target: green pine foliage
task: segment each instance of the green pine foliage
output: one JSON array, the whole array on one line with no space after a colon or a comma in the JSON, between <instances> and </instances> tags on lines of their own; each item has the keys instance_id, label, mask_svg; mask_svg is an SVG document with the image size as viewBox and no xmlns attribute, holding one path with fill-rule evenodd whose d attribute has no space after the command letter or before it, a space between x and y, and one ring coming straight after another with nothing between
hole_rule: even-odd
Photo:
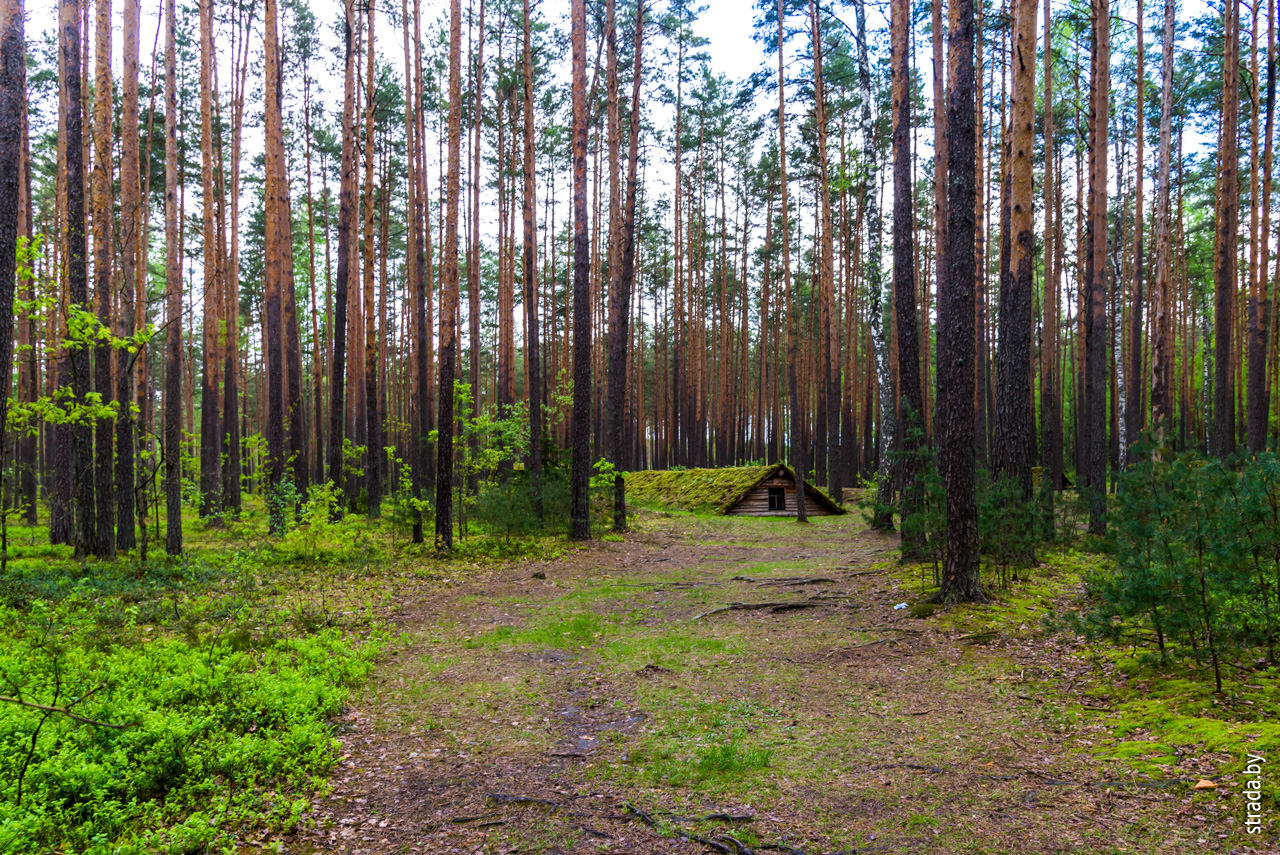
<instances>
[{"instance_id":1,"label":"green pine foliage","mask_svg":"<svg viewBox=\"0 0 1280 855\"><path fill-rule=\"evenodd\" d=\"M1212 667L1217 691L1221 692L1229 663L1246 663L1264 653L1274 659L1280 602L1280 458L1267 452L1234 469L1194 451L1175 455L1142 445L1134 450L1135 463L1123 474L1109 515L1114 537L1114 564L1087 579L1091 605L1076 617L1076 626L1088 635L1140 645L1164 659L1192 659Z\"/></svg>"}]
</instances>

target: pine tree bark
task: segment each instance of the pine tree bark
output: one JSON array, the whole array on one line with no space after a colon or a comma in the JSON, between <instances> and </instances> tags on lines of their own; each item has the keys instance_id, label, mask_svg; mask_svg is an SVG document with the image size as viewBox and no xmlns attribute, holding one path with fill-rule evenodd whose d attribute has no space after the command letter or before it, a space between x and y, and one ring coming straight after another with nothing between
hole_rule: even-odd
<instances>
[{"instance_id":1,"label":"pine tree bark","mask_svg":"<svg viewBox=\"0 0 1280 855\"><path fill-rule=\"evenodd\" d=\"M643 1L637 4L630 113L625 211L619 210L622 206L618 164L620 127L615 13L614 0L608 0L606 31L608 55L610 209L611 226L609 320L608 389L609 426L607 432L610 459L615 468L613 505L614 529L620 532L626 528L625 484L623 474L625 467L625 427L626 385L630 314L635 252L634 238L639 119L639 97L643 19Z\"/></svg>"},{"instance_id":2,"label":"pine tree bark","mask_svg":"<svg viewBox=\"0 0 1280 855\"><path fill-rule=\"evenodd\" d=\"M17 275L17 253L20 222L27 219L23 208L28 195L23 191L24 105L27 99L25 65L24 0L1 0L0 5L0 403L9 400L13 361L14 326L14 303ZM0 460L9 453L8 432L6 428L0 434ZM7 543L0 543L0 569L7 569Z\"/></svg>"},{"instance_id":3,"label":"pine tree bark","mask_svg":"<svg viewBox=\"0 0 1280 855\"><path fill-rule=\"evenodd\" d=\"M833 322L833 312L838 312L835 302L834 233L830 194L826 85L823 69L823 44L818 1L810 0L811 38L814 74L815 122L817 129L818 189L821 223L821 237L819 266L821 277L820 313L822 364L818 380L825 417L818 420L818 443L823 447L825 466L821 466L817 476L837 503L843 504L843 487L841 478L840 427L840 372L837 321Z\"/></svg>"},{"instance_id":4,"label":"pine tree bark","mask_svg":"<svg viewBox=\"0 0 1280 855\"><path fill-rule=\"evenodd\" d=\"M1036 0L1015 0L1013 7L1012 81L1008 155L1008 214L1009 262L1000 282L996 393L997 397L996 438L994 460L996 474L1014 480L1024 497L1030 499L1034 420L1032 415L1031 346L1033 323L1034 236L1033 231L1033 166L1036 50L1035 41Z\"/></svg>"},{"instance_id":5,"label":"pine tree bark","mask_svg":"<svg viewBox=\"0 0 1280 855\"><path fill-rule=\"evenodd\" d=\"M953 69L948 106L948 228L947 277L938 291L938 465L946 490L946 549L939 598L942 602L985 600L979 575L974 446L974 420L976 180L976 90L974 64L974 0L955 0L948 40L949 68Z\"/></svg>"},{"instance_id":6,"label":"pine tree bark","mask_svg":"<svg viewBox=\"0 0 1280 855\"><path fill-rule=\"evenodd\" d=\"M1100 534L1105 531L1107 447L1106 418L1107 375L1107 337L1106 320L1107 272L1108 132L1110 72L1110 21L1109 0L1094 0L1092 76L1090 99L1090 125L1087 253L1085 275L1085 370L1084 385L1085 407L1084 455L1087 477L1081 480L1093 493L1089 531Z\"/></svg>"},{"instance_id":7,"label":"pine tree bark","mask_svg":"<svg viewBox=\"0 0 1280 855\"><path fill-rule=\"evenodd\" d=\"M346 348L351 249L353 238L353 215L355 188L355 113L356 65L358 58L354 47L355 13L354 0L344 0L344 91L340 164L339 208L337 237L338 241L335 281L332 339L332 363L330 367L330 412L327 478L339 490L345 485L343 476L346 398Z\"/></svg>"},{"instance_id":8,"label":"pine tree bark","mask_svg":"<svg viewBox=\"0 0 1280 855\"><path fill-rule=\"evenodd\" d=\"M1270 219L1270 181L1273 152L1273 118L1275 78L1274 47L1274 4L1268 4L1268 38L1265 123L1263 134L1262 179L1261 234L1268 239L1251 241L1257 260L1252 281L1253 291L1249 306L1249 322L1247 432L1248 449L1252 455L1265 450L1269 414L1268 397L1268 348L1270 296L1268 282ZM1254 128L1255 142L1257 130L1258 95L1254 92ZM1258 82L1255 38L1253 70L1256 88ZM1253 205L1256 219L1258 205Z\"/></svg>"},{"instance_id":9,"label":"pine tree bark","mask_svg":"<svg viewBox=\"0 0 1280 855\"><path fill-rule=\"evenodd\" d=\"M778 24L777 38L779 99L778 115L779 133L779 158L780 208L782 239L784 287L787 318L788 354L788 389L790 416L790 456L796 484L796 513L798 522L807 523L805 480L806 468L797 378L798 344L798 333L792 287L786 155L785 64L784 60L785 18L784 0L778 0L777 14Z\"/></svg>"},{"instance_id":10,"label":"pine tree bark","mask_svg":"<svg viewBox=\"0 0 1280 855\"><path fill-rule=\"evenodd\" d=\"M182 553L183 539L181 511L182 341L182 288L178 201L177 82L176 55L176 17L175 0L166 0L164 18L165 40L165 199L166 321L167 327L164 408L164 453L166 508L166 554L175 555Z\"/></svg>"},{"instance_id":11,"label":"pine tree bark","mask_svg":"<svg viewBox=\"0 0 1280 855\"><path fill-rule=\"evenodd\" d=\"M585 0L571 0L572 81L572 145L574 222L573 230L573 405L571 428L570 537L576 541L590 538L590 508L589 481L591 473L590 440L591 414L591 339L590 256L588 226L586 149L587 143L586 56L586 23Z\"/></svg>"},{"instance_id":12,"label":"pine tree bark","mask_svg":"<svg viewBox=\"0 0 1280 855\"><path fill-rule=\"evenodd\" d=\"M94 294L99 322L109 331L112 327L112 182L113 80L111 68L111 0L97 0L93 123L92 218L94 245ZM94 488L96 509L94 555L111 558L115 553L114 438L114 418L105 416L95 420ZM109 343L99 343L94 352L94 386L102 405L110 405L116 392L112 369L113 353Z\"/></svg>"},{"instance_id":13,"label":"pine tree bark","mask_svg":"<svg viewBox=\"0 0 1280 855\"><path fill-rule=\"evenodd\" d=\"M375 518L380 517L382 494L381 462L385 456L378 413L378 357L376 316L374 300L375 246L374 240L375 206L374 167L376 154L375 99L375 3L368 3L364 44L367 51L364 158L365 162L363 300L364 336L364 412L368 449L365 459L365 478L368 516Z\"/></svg>"},{"instance_id":14,"label":"pine tree bark","mask_svg":"<svg viewBox=\"0 0 1280 855\"><path fill-rule=\"evenodd\" d=\"M1161 112L1156 183L1155 266L1151 308L1152 342L1151 404L1153 425L1171 432L1173 426L1173 356L1172 317L1173 265L1171 202L1171 182L1174 48L1176 20L1176 0L1165 0L1161 72Z\"/></svg>"},{"instance_id":15,"label":"pine tree bark","mask_svg":"<svg viewBox=\"0 0 1280 855\"><path fill-rule=\"evenodd\" d=\"M1045 234L1044 242L1042 320L1040 351L1040 407L1042 483L1055 493L1062 488L1062 436L1060 399L1058 385L1058 335L1059 313L1058 274L1060 260L1056 249L1054 219L1056 185L1054 127L1052 16L1050 0L1045 0L1044 25L1044 152Z\"/></svg>"},{"instance_id":16,"label":"pine tree bark","mask_svg":"<svg viewBox=\"0 0 1280 855\"><path fill-rule=\"evenodd\" d=\"M543 512L542 481L542 369L539 343L540 321L538 306L539 291L536 267L536 175L532 53L530 0L523 0L523 46L522 69L523 111L523 169L524 187L522 211L523 219L523 246L522 250L526 336L525 344L528 367L526 377L530 425L530 450L529 473L535 515L541 519Z\"/></svg>"},{"instance_id":17,"label":"pine tree bark","mask_svg":"<svg viewBox=\"0 0 1280 855\"><path fill-rule=\"evenodd\" d=\"M1143 19L1144 13L1143 0L1136 0L1136 81L1135 206L1133 261L1133 289L1130 315L1129 362L1128 376L1131 387L1127 394L1125 418L1128 443L1136 442L1144 426L1143 361L1145 290L1145 258L1144 179L1146 168L1144 157L1145 131L1145 55Z\"/></svg>"},{"instance_id":18,"label":"pine tree bark","mask_svg":"<svg viewBox=\"0 0 1280 855\"><path fill-rule=\"evenodd\" d=\"M1215 249L1214 373L1213 384L1213 428L1210 434L1211 453L1220 458L1228 457L1235 452L1235 414L1231 364L1234 336L1234 304L1236 292L1239 201L1237 141L1239 112L1239 0L1227 0L1224 27L1222 127L1218 158L1219 165Z\"/></svg>"},{"instance_id":19,"label":"pine tree bark","mask_svg":"<svg viewBox=\"0 0 1280 855\"><path fill-rule=\"evenodd\" d=\"M459 287L458 260L458 215L461 133L460 129L461 97L461 13L459 0L451 0L449 75L448 147L446 184L444 197L445 223L441 270L439 399L438 416L435 546L438 551L446 552L452 549L452 517L454 404L453 391L456 370L458 293Z\"/></svg>"},{"instance_id":20,"label":"pine tree bark","mask_svg":"<svg viewBox=\"0 0 1280 855\"><path fill-rule=\"evenodd\" d=\"M128 338L135 334L135 290L138 271L139 239L142 226L140 186L139 100L138 85L140 11L139 0L123 0L123 28L121 142L120 174L121 226L120 306L119 317L121 334ZM117 375L117 399L120 405L116 429L115 472L116 516L116 547L122 551L133 549L136 545L135 524L135 423L131 403L133 396L135 361L143 357L140 349L137 354L122 354Z\"/></svg>"},{"instance_id":21,"label":"pine tree bark","mask_svg":"<svg viewBox=\"0 0 1280 855\"><path fill-rule=\"evenodd\" d=\"M484 60L486 0L479 0L479 15L476 44L474 109L470 118L474 135L472 152L473 160L469 177L472 191L471 241L467 269L468 305L469 381L471 388L471 405L470 416L473 420L479 417L482 401L480 375L481 348L480 335L481 306L480 293L481 244L480 239L480 216L482 133L482 113L485 71ZM479 457L479 438L477 432L471 431L468 443L470 456L473 462ZM466 488L474 494L478 489L478 471L473 467Z\"/></svg>"},{"instance_id":22,"label":"pine tree bark","mask_svg":"<svg viewBox=\"0 0 1280 855\"><path fill-rule=\"evenodd\" d=\"M63 166L65 205L65 248L69 306L74 310L88 311L88 301L84 196L84 152L81 66L81 28L79 0L60 0L60 48L62 71L61 93L64 122ZM59 454L67 453L73 477L69 498L73 509L73 539L77 558L93 554L96 542L92 447L89 424L77 424L70 428L71 443L60 443ZM65 360L64 376L73 390L70 406L85 405L89 391L90 369L88 348L84 343L72 342Z\"/></svg>"},{"instance_id":23,"label":"pine tree bark","mask_svg":"<svg viewBox=\"0 0 1280 855\"><path fill-rule=\"evenodd\" d=\"M272 533L283 534L285 519L282 491L286 461L285 436L284 354L282 320L282 293L284 276L285 244L291 237L280 232L285 219L280 209L282 202L280 178L283 173L283 137L280 84L281 80L278 26L278 0L266 0L264 26L265 79L264 84L265 148L265 281L263 314L267 388L267 414L268 474L267 495Z\"/></svg>"},{"instance_id":24,"label":"pine tree bark","mask_svg":"<svg viewBox=\"0 0 1280 855\"><path fill-rule=\"evenodd\" d=\"M203 266L204 286L203 317L203 347L205 362L201 384L200 484L201 488L200 515L205 518L221 511L221 425L216 379L218 366L217 352L218 298L220 287L219 273L221 264L215 232L215 190L214 185L212 64L215 60L213 50L213 0L199 0L202 189Z\"/></svg>"},{"instance_id":25,"label":"pine tree bark","mask_svg":"<svg viewBox=\"0 0 1280 855\"><path fill-rule=\"evenodd\" d=\"M906 525L921 507L921 494L919 449L922 444L923 422L923 399L921 387L915 277L914 202L912 179L910 72L909 42L910 0L893 0L890 9L891 70L893 101L892 145L894 198L893 209L893 254L894 300L899 378L898 385L903 421L899 469L902 487L903 556L907 558L918 556L922 546L918 535Z\"/></svg>"}]
</instances>

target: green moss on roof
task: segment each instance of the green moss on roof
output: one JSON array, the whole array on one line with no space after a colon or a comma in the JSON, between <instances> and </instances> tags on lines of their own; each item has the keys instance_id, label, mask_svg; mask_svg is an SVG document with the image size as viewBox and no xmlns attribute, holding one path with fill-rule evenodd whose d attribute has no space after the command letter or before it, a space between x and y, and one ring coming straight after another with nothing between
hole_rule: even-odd
<instances>
[{"instance_id":1,"label":"green moss on roof","mask_svg":"<svg viewBox=\"0 0 1280 855\"><path fill-rule=\"evenodd\" d=\"M732 467L712 469L653 470L626 473L625 480L628 499L653 502L693 512L724 514L764 479L780 467L790 476L790 470L776 465ZM838 513L842 511L826 495L809 484L810 491L818 492L826 504Z\"/></svg>"}]
</instances>

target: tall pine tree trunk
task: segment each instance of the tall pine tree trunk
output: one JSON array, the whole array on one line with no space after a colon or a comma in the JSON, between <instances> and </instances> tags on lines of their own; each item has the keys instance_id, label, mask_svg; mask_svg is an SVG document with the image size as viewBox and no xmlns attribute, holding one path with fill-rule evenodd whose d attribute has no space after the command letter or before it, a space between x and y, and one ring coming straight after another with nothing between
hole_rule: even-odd
<instances>
[{"instance_id":1,"label":"tall pine tree trunk","mask_svg":"<svg viewBox=\"0 0 1280 855\"><path fill-rule=\"evenodd\" d=\"M24 7L22 0L0 0L0 403L9 399L13 358L14 328L14 302L17 273L17 251L20 220L26 219L23 210L27 195L21 191L24 138L24 104L27 98L25 66ZM0 433L0 459L7 455L9 431L5 428ZM0 544L0 571L7 569L7 536Z\"/></svg>"},{"instance_id":2,"label":"tall pine tree trunk","mask_svg":"<svg viewBox=\"0 0 1280 855\"><path fill-rule=\"evenodd\" d=\"M138 272L139 238L142 227L140 185L139 104L138 81L140 15L139 0L123 0L123 59L120 178L121 230L120 303L119 318L121 335L129 337L135 334L135 291ZM121 551L133 549L136 544L134 502L135 435L133 410L129 405L133 397L135 361L146 351L139 350L137 354L122 354L117 374L117 399L120 403L116 432L115 467L116 523L116 545Z\"/></svg>"},{"instance_id":3,"label":"tall pine tree trunk","mask_svg":"<svg viewBox=\"0 0 1280 855\"><path fill-rule=\"evenodd\" d=\"M344 486L344 450L346 399L346 347L353 233L353 215L356 180L355 151L355 113L356 65L358 58L354 47L355 11L354 0L345 0L344 51L344 96L342 118L337 258L335 282L332 358L330 369L330 412L327 478L338 490Z\"/></svg>"},{"instance_id":4,"label":"tall pine tree trunk","mask_svg":"<svg viewBox=\"0 0 1280 855\"><path fill-rule=\"evenodd\" d=\"M1173 372L1174 368L1172 326L1173 260L1171 204L1171 186L1174 45L1176 21L1175 0L1165 0L1161 72L1161 112L1156 182L1155 265L1151 312L1152 348L1151 404L1153 425L1169 432L1173 426Z\"/></svg>"},{"instance_id":5,"label":"tall pine tree trunk","mask_svg":"<svg viewBox=\"0 0 1280 855\"><path fill-rule=\"evenodd\" d=\"M914 200L912 183L911 118L909 37L910 7L908 0L894 0L891 4L891 71L893 99L892 146L894 199L893 208L893 252L894 302L898 358L900 409L903 417L900 468L902 491L903 556L916 557L922 548L919 535L907 525L922 505L919 450L923 437L923 400L920 374L919 341L915 292Z\"/></svg>"},{"instance_id":6,"label":"tall pine tree trunk","mask_svg":"<svg viewBox=\"0 0 1280 855\"><path fill-rule=\"evenodd\" d=\"M948 109L948 226L947 279L940 285L938 303L938 465L946 490L946 549L939 598L942 602L985 600L979 577L977 518L975 489L974 420L976 177L976 87L974 65L974 0L954 0L948 37L949 66L952 70Z\"/></svg>"},{"instance_id":7,"label":"tall pine tree trunk","mask_svg":"<svg viewBox=\"0 0 1280 855\"><path fill-rule=\"evenodd\" d=\"M571 430L570 535L575 541L590 538L590 507L589 484L591 469L590 445L591 407L591 340L590 257L588 229L586 148L587 144L586 37L585 0L571 0L572 82L572 145L574 222L573 227L573 403Z\"/></svg>"},{"instance_id":8,"label":"tall pine tree trunk","mask_svg":"<svg viewBox=\"0 0 1280 855\"><path fill-rule=\"evenodd\" d=\"M266 0L264 25L265 81L264 91L265 139L265 283L263 312L265 357L267 368L267 420L268 472L267 498L272 533L283 534L285 519L283 487L286 460L285 437L284 363L282 317L282 293L284 276L285 242L292 238L280 230L286 218L279 208L287 196L280 186L284 155L280 84L281 80L278 26L278 0Z\"/></svg>"},{"instance_id":9,"label":"tall pine tree trunk","mask_svg":"<svg viewBox=\"0 0 1280 855\"><path fill-rule=\"evenodd\" d=\"M112 183L113 80L111 68L111 0L97 0L94 97L92 193L94 252L94 291L98 320L107 331L112 329ZM94 486L96 509L94 554L107 558L115 554L114 443L114 418L105 416L95 420L95 481ZM113 353L109 343L99 343L94 352L94 388L104 406L113 402L116 390L112 370Z\"/></svg>"},{"instance_id":10,"label":"tall pine tree trunk","mask_svg":"<svg viewBox=\"0 0 1280 855\"><path fill-rule=\"evenodd\" d=\"M199 0L202 190L203 272L204 280L203 331L204 369L202 373L201 396L200 477L201 489L200 516L205 517L219 513L222 498L221 477L221 428L216 373L219 368L217 356L219 275L220 262L215 231L215 190L214 186L212 65L215 61L213 43L213 0Z\"/></svg>"},{"instance_id":11,"label":"tall pine tree trunk","mask_svg":"<svg viewBox=\"0 0 1280 855\"><path fill-rule=\"evenodd\" d=\"M165 246L167 337L164 406L164 455L166 506L166 552L170 555L180 554L183 546L181 510L182 340L182 288L178 201L177 84L176 61L176 15L175 0L166 0L164 21L165 39Z\"/></svg>"},{"instance_id":12,"label":"tall pine tree trunk","mask_svg":"<svg viewBox=\"0 0 1280 855\"><path fill-rule=\"evenodd\" d=\"M1211 450L1216 457L1229 457L1235 450L1235 429L1234 392L1231 365L1234 341L1239 203L1237 141L1239 111L1239 0L1227 0L1224 27L1222 126L1218 158L1219 166L1215 250L1213 428L1210 434Z\"/></svg>"},{"instance_id":13,"label":"tall pine tree trunk","mask_svg":"<svg viewBox=\"0 0 1280 855\"><path fill-rule=\"evenodd\" d=\"M539 291L536 272L536 188L535 177L536 171L534 127L533 79L530 0L523 0L523 41L522 74L523 110L523 246L522 250L526 336L525 345L528 365L526 377L530 425L530 455L529 470L534 510L537 517L542 518L542 369L539 343L540 323L538 308Z\"/></svg>"},{"instance_id":14,"label":"tall pine tree trunk","mask_svg":"<svg viewBox=\"0 0 1280 855\"><path fill-rule=\"evenodd\" d=\"M995 472L1016 482L1024 498L1030 498L1034 420L1032 415L1031 342L1033 327L1033 268L1034 260L1032 159L1034 142L1036 45L1035 28L1038 0L1013 0L1012 91L1009 130L1008 204L1005 211L1008 217L1009 261L1000 282L996 391L997 400Z\"/></svg>"},{"instance_id":15,"label":"tall pine tree trunk","mask_svg":"<svg viewBox=\"0 0 1280 855\"><path fill-rule=\"evenodd\" d=\"M449 551L452 547L452 517L454 402L453 389L456 370L457 340L457 315L459 295L458 252L458 219L461 123L461 13L459 0L451 0L449 77L448 148L445 194L442 203L445 208L445 226L442 250L440 316L440 348L435 537L435 546L438 551Z\"/></svg>"},{"instance_id":16,"label":"tall pine tree trunk","mask_svg":"<svg viewBox=\"0 0 1280 855\"><path fill-rule=\"evenodd\" d=\"M798 348L796 314L792 291L790 248L790 228L788 214L788 183L786 161L785 66L784 60L785 22L784 0L778 0L778 73L779 95L778 119L779 129L779 174L785 308L787 314L788 362L787 375L790 416L790 456L795 478L795 493L797 522L808 522L805 498L805 480L806 470L797 376Z\"/></svg>"}]
</instances>

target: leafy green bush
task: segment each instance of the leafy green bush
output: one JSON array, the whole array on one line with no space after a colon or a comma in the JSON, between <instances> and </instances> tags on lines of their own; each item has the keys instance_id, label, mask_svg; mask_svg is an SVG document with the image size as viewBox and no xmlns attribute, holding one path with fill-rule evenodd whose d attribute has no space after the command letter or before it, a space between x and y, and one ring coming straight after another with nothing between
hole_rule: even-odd
<instances>
[{"instance_id":1,"label":"leafy green bush","mask_svg":"<svg viewBox=\"0 0 1280 855\"><path fill-rule=\"evenodd\" d=\"M374 642L357 650L334 629L299 638L257 639L251 628L189 640L166 638L144 641L152 627L139 627L131 617L113 644L103 644L82 606L34 602L30 611L0 609L0 684L8 701L0 704L0 852L61 850L88 853L194 852L229 848L230 833L242 822L262 822L286 830L298 821L306 805L305 793L323 785L322 777L335 761L337 744L326 721L338 712L350 686L364 677L379 646Z\"/></svg>"},{"instance_id":2,"label":"leafy green bush","mask_svg":"<svg viewBox=\"0 0 1280 855\"><path fill-rule=\"evenodd\" d=\"M340 498L332 481L310 487L308 496L296 518L291 514L286 515L286 531L276 551L286 559L313 566L322 563L348 563L366 551L370 544L365 517L352 514L339 517Z\"/></svg>"}]
</instances>

